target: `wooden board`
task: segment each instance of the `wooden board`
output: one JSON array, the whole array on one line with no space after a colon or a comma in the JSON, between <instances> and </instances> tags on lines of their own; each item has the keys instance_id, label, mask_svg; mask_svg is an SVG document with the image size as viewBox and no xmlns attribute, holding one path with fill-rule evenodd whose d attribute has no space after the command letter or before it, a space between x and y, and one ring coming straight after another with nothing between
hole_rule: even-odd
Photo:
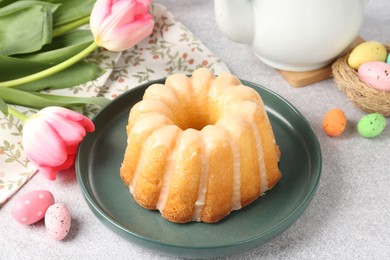
<instances>
[{"instance_id":1,"label":"wooden board","mask_svg":"<svg viewBox=\"0 0 390 260\"><path fill-rule=\"evenodd\" d=\"M277 69L276 70L291 86L296 87L301 87L309 85L332 77L332 67L331 69L332 63L326 67L311 71L299 72L286 71ZM346 53L359 44L364 41L359 35L355 40L340 56L344 55Z\"/></svg>"}]
</instances>

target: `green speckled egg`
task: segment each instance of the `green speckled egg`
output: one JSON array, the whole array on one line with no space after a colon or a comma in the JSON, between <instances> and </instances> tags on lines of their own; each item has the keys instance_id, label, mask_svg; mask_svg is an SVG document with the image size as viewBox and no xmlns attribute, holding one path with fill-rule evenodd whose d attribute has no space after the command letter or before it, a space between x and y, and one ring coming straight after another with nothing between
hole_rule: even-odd
<instances>
[{"instance_id":1,"label":"green speckled egg","mask_svg":"<svg viewBox=\"0 0 390 260\"><path fill-rule=\"evenodd\" d=\"M358 132L361 136L369 138L375 137L377 136L385 129L386 125L386 118L382 115L378 113L373 113L363 116L359 121L357 127Z\"/></svg>"}]
</instances>

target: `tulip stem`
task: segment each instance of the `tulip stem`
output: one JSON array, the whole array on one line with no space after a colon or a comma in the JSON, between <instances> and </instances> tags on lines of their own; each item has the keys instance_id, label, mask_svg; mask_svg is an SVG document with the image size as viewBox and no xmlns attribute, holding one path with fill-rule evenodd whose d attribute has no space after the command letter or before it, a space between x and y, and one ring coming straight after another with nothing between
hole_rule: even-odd
<instances>
[{"instance_id":1,"label":"tulip stem","mask_svg":"<svg viewBox=\"0 0 390 260\"><path fill-rule=\"evenodd\" d=\"M73 22L60 26L53 30L52 35L52 37L56 37L65 33L76 28L80 27L80 26L88 23L90 18L90 16L87 16Z\"/></svg>"},{"instance_id":2,"label":"tulip stem","mask_svg":"<svg viewBox=\"0 0 390 260\"><path fill-rule=\"evenodd\" d=\"M97 49L98 45L95 41L93 43L79 53L72 57L54 66L42 71L27 76L12 80L1 82L0 83L0 87L13 87L31 82L50 76L67 68L73 65L84 58L85 57L96 49Z\"/></svg>"},{"instance_id":3,"label":"tulip stem","mask_svg":"<svg viewBox=\"0 0 390 260\"><path fill-rule=\"evenodd\" d=\"M8 107L8 113L16 117L22 121L25 122L28 118L28 117L17 110L9 106Z\"/></svg>"}]
</instances>

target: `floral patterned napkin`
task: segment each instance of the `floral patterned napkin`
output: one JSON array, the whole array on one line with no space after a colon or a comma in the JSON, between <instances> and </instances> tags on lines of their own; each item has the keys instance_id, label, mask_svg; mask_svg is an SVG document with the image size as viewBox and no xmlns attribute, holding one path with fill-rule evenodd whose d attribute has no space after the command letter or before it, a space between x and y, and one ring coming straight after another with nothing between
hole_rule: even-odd
<instances>
[{"instance_id":1,"label":"floral patterned napkin","mask_svg":"<svg viewBox=\"0 0 390 260\"><path fill-rule=\"evenodd\" d=\"M107 71L96 80L69 89L50 91L54 94L86 96L84 97L101 96L113 99L125 91L151 80L159 79L173 73L181 73L190 74L199 67L207 67L217 74L229 69L203 45L190 30L174 19L171 13L161 4L155 4L150 8L156 22L153 34L149 37L134 47L121 53L113 53L100 49L91 54L87 59L98 64ZM37 168L29 161L23 151L21 140L23 124L11 115L4 117L1 113L0 118L0 205L9 198L37 172ZM87 107L83 112L89 116L93 116L98 110L92 106ZM18 109L29 114L37 113L36 110L18 107Z\"/></svg>"}]
</instances>

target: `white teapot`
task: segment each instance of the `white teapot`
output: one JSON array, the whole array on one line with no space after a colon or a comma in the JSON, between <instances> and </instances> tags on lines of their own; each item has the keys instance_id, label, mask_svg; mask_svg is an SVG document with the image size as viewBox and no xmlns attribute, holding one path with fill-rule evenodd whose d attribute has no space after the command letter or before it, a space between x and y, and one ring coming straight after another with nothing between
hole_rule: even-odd
<instances>
[{"instance_id":1,"label":"white teapot","mask_svg":"<svg viewBox=\"0 0 390 260\"><path fill-rule=\"evenodd\" d=\"M269 66L279 69L290 71L307 71L317 69L328 65L350 45L357 37L363 22L365 0L215 0L215 13L216 21L222 33L228 38L234 41L250 45L259 59Z\"/></svg>"}]
</instances>

